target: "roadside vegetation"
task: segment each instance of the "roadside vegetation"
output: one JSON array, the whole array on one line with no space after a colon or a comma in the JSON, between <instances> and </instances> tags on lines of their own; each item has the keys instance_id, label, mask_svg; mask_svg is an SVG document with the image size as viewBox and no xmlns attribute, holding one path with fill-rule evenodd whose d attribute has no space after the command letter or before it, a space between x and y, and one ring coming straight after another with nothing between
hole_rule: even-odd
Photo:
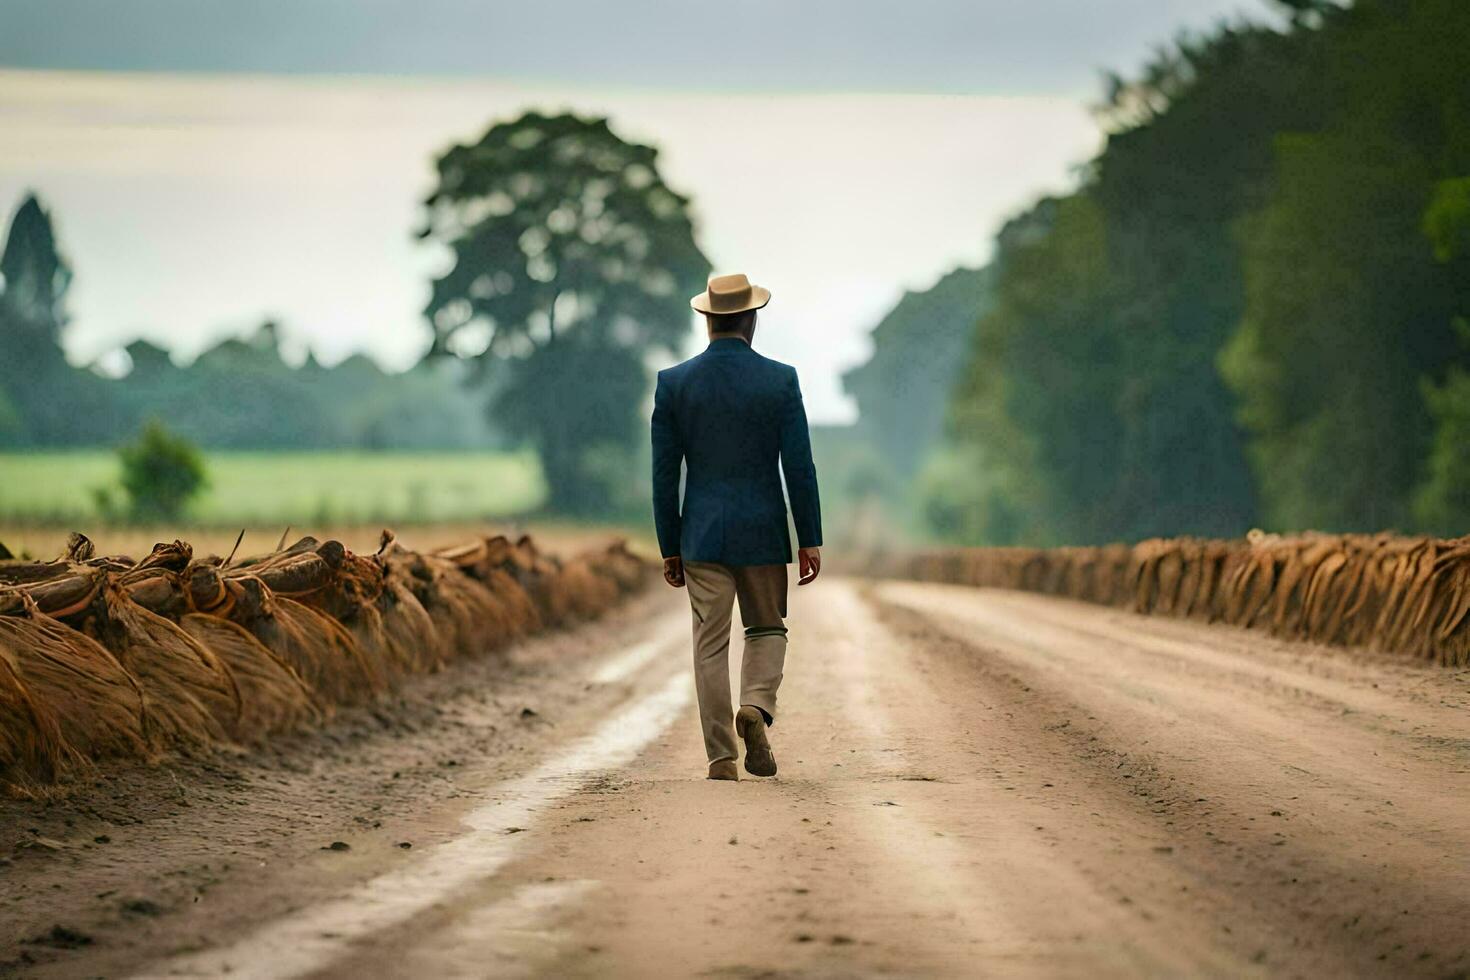
<instances>
[{"instance_id":1,"label":"roadside vegetation","mask_svg":"<svg viewBox=\"0 0 1470 980\"><path fill-rule=\"evenodd\" d=\"M1000 230L991 267L906 298L875 331L873 364L847 377L871 440L881 447L914 434L902 451L883 451L894 466L890 505L953 543L1095 543L1182 534L1235 537L1252 527L1463 534L1470 525L1470 326L1470 6L1458 0L1289 0L1283 25L1233 24L1177 41L1134 78L1111 78L1100 112L1110 136L1074 194L1039 201ZM942 371L914 351L932 349L934 324L957 321L960 353ZM934 383L954 382L944 433L926 421Z\"/></svg>"},{"instance_id":2,"label":"roadside vegetation","mask_svg":"<svg viewBox=\"0 0 1470 980\"><path fill-rule=\"evenodd\" d=\"M311 525L316 527L381 523L433 523L507 519L531 513L541 505L546 494L534 453L525 451L462 453L266 452L211 451L200 455L209 483L178 512L189 526ZM122 492L123 464L117 453L106 450L80 450L68 452L0 453L0 524L97 526L148 518L146 514L132 515ZM99 491L108 490L118 509L108 514L99 505Z\"/></svg>"}]
</instances>

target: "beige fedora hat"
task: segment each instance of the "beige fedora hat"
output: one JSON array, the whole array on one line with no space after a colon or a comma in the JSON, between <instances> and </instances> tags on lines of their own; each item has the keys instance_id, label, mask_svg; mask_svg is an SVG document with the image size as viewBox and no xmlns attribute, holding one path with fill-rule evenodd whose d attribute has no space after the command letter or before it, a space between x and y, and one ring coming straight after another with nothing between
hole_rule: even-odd
<instances>
[{"instance_id":1,"label":"beige fedora hat","mask_svg":"<svg viewBox=\"0 0 1470 980\"><path fill-rule=\"evenodd\" d=\"M763 308L770 300L770 291L750 283L745 273L709 277L707 290L689 300L692 308L701 313L722 315L736 313Z\"/></svg>"}]
</instances>

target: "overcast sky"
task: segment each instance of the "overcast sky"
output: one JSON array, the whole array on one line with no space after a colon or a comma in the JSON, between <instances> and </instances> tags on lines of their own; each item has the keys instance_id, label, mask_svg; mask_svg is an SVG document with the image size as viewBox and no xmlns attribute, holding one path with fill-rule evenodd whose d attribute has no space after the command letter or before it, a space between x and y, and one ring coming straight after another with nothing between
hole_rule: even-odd
<instances>
[{"instance_id":1,"label":"overcast sky","mask_svg":"<svg viewBox=\"0 0 1470 980\"><path fill-rule=\"evenodd\" d=\"M1264 16L1265 0L815 0L478 3L456 0L0 0L0 207L9 210L25 189L35 189L53 211L76 274L68 348L82 362L137 336L148 336L187 356L270 315L282 319L285 333L329 361L364 349L389 366L408 365L427 343L419 312L442 255L411 239L434 153L528 107L608 114L620 135L661 146L663 175L695 200L702 243L719 271L745 270L775 292L757 345L800 367L813 419L836 422L852 417L837 376L867 354L866 332L905 288L924 288L955 264L983 262L998 224L1039 194L1066 189L1102 139L1088 112L1105 66L1131 70L1180 29L1203 29L1224 16Z\"/></svg>"},{"instance_id":2,"label":"overcast sky","mask_svg":"<svg viewBox=\"0 0 1470 980\"><path fill-rule=\"evenodd\" d=\"M1184 28L1199 28L1238 11L1260 15L1263 0L725 0L524 0L512 3L488 0L1 0L0 65L55 68L381 74L489 75L523 81L671 88L776 89L1090 95L1101 69L1134 67L1150 48Z\"/></svg>"}]
</instances>

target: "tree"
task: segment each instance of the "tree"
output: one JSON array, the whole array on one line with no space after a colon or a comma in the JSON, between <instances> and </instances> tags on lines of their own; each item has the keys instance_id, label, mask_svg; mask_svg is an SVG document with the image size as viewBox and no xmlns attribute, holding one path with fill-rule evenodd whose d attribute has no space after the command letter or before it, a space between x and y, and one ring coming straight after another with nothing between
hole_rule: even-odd
<instances>
[{"instance_id":1,"label":"tree","mask_svg":"<svg viewBox=\"0 0 1470 980\"><path fill-rule=\"evenodd\" d=\"M1470 171L1470 92L1465 86L1470 8L1457 0L1361 0L1350 9L1334 12L1319 33L1311 90L1326 93L1329 102L1315 124L1275 140L1269 194L1239 223L1247 299L1240 327L1221 360L1226 376L1239 396L1269 517L1277 527L1347 530L1412 527L1432 513L1440 527L1459 506L1446 474L1456 472L1452 442L1464 431L1463 390L1457 372L1467 361L1453 323L1467 312L1467 263L1458 256L1464 175ZM1439 504L1428 504L1419 483L1434 480Z\"/></svg>"},{"instance_id":2,"label":"tree","mask_svg":"<svg viewBox=\"0 0 1470 980\"><path fill-rule=\"evenodd\" d=\"M1434 430L1426 465L1426 477L1414 502L1416 518L1422 527L1439 534L1458 537L1470 532L1470 371L1454 366L1441 384L1426 383L1424 392L1429 412L1434 422ZM1461 320L1460 331L1470 349L1470 323Z\"/></svg>"},{"instance_id":3,"label":"tree","mask_svg":"<svg viewBox=\"0 0 1470 980\"><path fill-rule=\"evenodd\" d=\"M50 217L33 193L25 196L12 218L0 262L0 339L0 390L8 390L10 425L0 426L0 440L24 444L49 442L57 430L55 411L66 397L65 385L57 386L70 372L60 345L60 333L65 321L64 301L71 273L58 251Z\"/></svg>"},{"instance_id":4,"label":"tree","mask_svg":"<svg viewBox=\"0 0 1470 980\"><path fill-rule=\"evenodd\" d=\"M6 311L13 319L12 334L5 339L13 343L26 334L53 345L59 342L61 329L65 322L64 299L71 280L70 268L59 254L51 219L34 194L27 194L12 219L4 250L0 255L0 275L4 283L3 301Z\"/></svg>"},{"instance_id":5,"label":"tree","mask_svg":"<svg viewBox=\"0 0 1470 980\"><path fill-rule=\"evenodd\" d=\"M1114 77L1103 114L1114 130L1075 195L1043 204L1004 229L997 244L995 308L979 322L971 358L951 408L953 438L963 453L942 459L925 475L934 514L949 530L990 540L1077 541L1170 534L1238 534L1263 515L1273 527L1371 530L1392 526L1462 533L1470 516L1465 480L1470 473L1470 349L1457 343L1453 324L1470 316L1470 61L1470 7L1461 0L1290 0L1287 27L1232 25L1179 41L1132 81ZM942 485L965 466L975 467L964 495Z\"/></svg>"},{"instance_id":6,"label":"tree","mask_svg":"<svg viewBox=\"0 0 1470 980\"><path fill-rule=\"evenodd\" d=\"M1111 407L1121 425L1110 492L1116 503L1114 535L1134 537L1184 533L1225 536L1242 533L1259 519L1257 491L1246 453L1246 436L1236 418L1236 397L1218 373L1218 352L1239 325L1245 299L1236 230L1239 216L1259 199L1271 178L1277 134L1315 124L1323 111L1308 85L1317 42L1305 27L1285 35L1254 25L1227 25L1204 37L1184 37L1127 87L1124 104L1145 104L1152 110L1113 131L1083 190L1100 208L1110 298L1092 313L1115 342L1118 389Z\"/></svg>"},{"instance_id":7,"label":"tree","mask_svg":"<svg viewBox=\"0 0 1470 980\"><path fill-rule=\"evenodd\" d=\"M203 460L196 448L187 441L172 434L158 420L150 420L136 441L120 448L118 453L122 468L122 485L129 498L131 516L138 520L174 520L181 516L187 505L207 484Z\"/></svg>"},{"instance_id":8,"label":"tree","mask_svg":"<svg viewBox=\"0 0 1470 980\"><path fill-rule=\"evenodd\" d=\"M1129 502L1114 491L1122 476L1118 463L1124 433L1119 341L1107 312L1114 303L1106 262L1103 215L1091 198L1078 194L1065 199L1047 199L1003 228L997 243L995 304L977 323L972 356L951 409L951 432L966 457L985 469L970 480L975 498L963 526L986 529L986 543L1073 543L1105 539L1124 530ZM945 507L954 512L958 503L952 499Z\"/></svg>"},{"instance_id":9,"label":"tree","mask_svg":"<svg viewBox=\"0 0 1470 980\"><path fill-rule=\"evenodd\" d=\"M1270 176L1276 132L1312 118L1315 102L1281 97L1278 86L1299 73L1297 43L1262 27L1226 26L1207 37L1184 37L1130 82L1114 77L1103 117L1113 127L1106 148L1085 172L1077 193L1042 203L1001 230L995 263L995 307L980 319L965 378L952 407L954 441L988 472L974 474L964 528L986 528L986 539L1077 543L1184 533L1222 535L1243 533L1256 517L1256 496L1233 396L1216 369L1218 352L1237 325L1244 302L1233 223ZM955 470L954 457L929 477ZM953 493L945 512L956 512Z\"/></svg>"},{"instance_id":10,"label":"tree","mask_svg":"<svg viewBox=\"0 0 1470 980\"><path fill-rule=\"evenodd\" d=\"M65 300L72 278L69 266L60 254L52 219L34 195L26 195L14 215L0 260L3 289L0 293L0 388L8 392L10 425L0 424L0 443L30 446L104 444L119 434L117 406L106 381L91 371L77 369L68 363L60 341L66 324Z\"/></svg>"},{"instance_id":11,"label":"tree","mask_svg":"<svg viewBox=\"0 0 1470 980\"><path fill-rule=\"evenodd\" d=\"M1459 365L1452 366L1440 384L1425 380L1424 394L1434 430L1426 466L1425 479L1414 500L1414 514L1423 528L1448 536L1460 536L1470 531L1470 363L1470 303L1470 286L1462 286L1455 326L1463 356ZM1449 268L1453 282L1470 283L1470 176L1440 181L1423 222L1438 263Z\"/></svg>"},{"instance_id":12,"label":"tree","mask_svg":"<svg viewBox=\"0 0 1470 980\"><path fill-rule=\"evenodd\" d=\"M943 435L948 400L969 356L976 320L989 308L992 296L992 270L959 268L947 274L928 290L906 293L872 331L873 353L868 361L843 375L843 385L859 404L859 427L871 439L903 486L916 474L924 457Z\"/></svg>"},{"instance_id":13,"label":"tree","mask_svg":"<svg viewBox=\"0 0 1470 980\"><path fill-rule=\"evenodd\" d=\"M612 132L606 120L534 113L492 127L477 143L452 147L437 160L438 187L426 202L427 224L420 236L447 245L453 257L449 271L434 281L426 315L435 333L432 354L468 357L484 368L505 363L508 383L495 399L494 412L516 434L530 440L539 451L553 509L574 514L606 511L619 483L631 477L631 457L639 429L637 411L648 384L643 360L653 351L677 352L691 327L687 297L702 289L711 266L696 245L688 200L671 190L658 174L655 148L624 141Z\"/></svg>"},{"instance_id":14,"label":"tree","mask_svg":"<svg viewBox=\"0 0 1470 980\"><path fill-rule=\"evenodd\" d=\"M1453 356L1450 310L1419 228L1428 184L1422 164L1397 145L1356 142L1344 158L1345 143L1334 138L1302 135L1282 142L1277 191L1271 203L1243 224L1248 304L1239 330L1221 360L1227 377L1241 396L1241 418L1253 434L1252 451L1272 526L1287 529L1361 530L1408 526L1410 498L1432 433L1420 379L1439 372Z\"/></svg>"}]
</instances>

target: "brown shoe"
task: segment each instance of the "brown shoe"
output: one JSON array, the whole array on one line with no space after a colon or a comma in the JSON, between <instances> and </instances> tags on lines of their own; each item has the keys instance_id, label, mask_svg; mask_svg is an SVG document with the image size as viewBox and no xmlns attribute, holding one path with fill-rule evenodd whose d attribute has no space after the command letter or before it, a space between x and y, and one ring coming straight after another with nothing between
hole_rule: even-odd
<instances>
[{"instance_id":1,"label":"brown shoe","mask_svg":"<svg viewBox=\"0 0 1470 980\"><path fill-rule=\"evenodd\" d=\"M730 759L709 763L708 780L720 780L739 781L737 764Z\"/></svg>"},{"instance_id":2,"label":"brown shoe","mask_svg":"<svg viewBox=\"0 0 1470 980\"><path fill-rule=\"evenodd\" d=\"M737 733L744 740L746 748L744 765L747 771L753 775L767 777L777 774L777 765L767 737L765 720L761 711L754 706L746 705L740 708L735 719Z\"/></svg>"}]
</instances>

